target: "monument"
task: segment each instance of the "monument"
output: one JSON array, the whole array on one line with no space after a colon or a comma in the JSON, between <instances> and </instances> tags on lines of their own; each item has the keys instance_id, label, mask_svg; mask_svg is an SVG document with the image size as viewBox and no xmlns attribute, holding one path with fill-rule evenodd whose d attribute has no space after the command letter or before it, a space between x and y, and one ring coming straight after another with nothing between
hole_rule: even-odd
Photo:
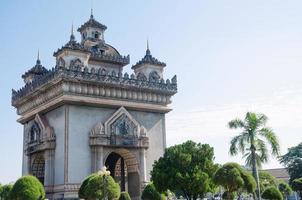
<instances>
[{"instance_id":1,"label":"monument","mask_svg":"<svg viewBox=\"0 0 302 200\"><path fill-rule=\"evenodd\" d=\"M91 13L90 19L77 29L81 35L81 42L77 42L72 31L69 41L55 52L56 66L51 69L46 69L41 63L39 56L34 66L22 75L26 86L18 90L12 90L12 104L17 110L17 114L21 116L17 121L24 126L23 139L23 154L22 175L31 174L35 176L44 184L48 199L78 199L77 193L81 183L86 176L101 169L106 166L115 180L120 184L122 191L127 191L134 200L140 199L142 189L149 180L153 162L162 155L166 146L165 119L165 114L171 110L168 106L171 102L171 98L177 91L177 81L175 76L170 80L164 80L164 69L167 65L153 57L148 46L145 55L142 59L132 66L133 74L123 73L123 68L130 63L130 57L121 55L116 49L105 42L105 31L107 27L94 19L93 13Z\"/></svg>"}]
</instances>

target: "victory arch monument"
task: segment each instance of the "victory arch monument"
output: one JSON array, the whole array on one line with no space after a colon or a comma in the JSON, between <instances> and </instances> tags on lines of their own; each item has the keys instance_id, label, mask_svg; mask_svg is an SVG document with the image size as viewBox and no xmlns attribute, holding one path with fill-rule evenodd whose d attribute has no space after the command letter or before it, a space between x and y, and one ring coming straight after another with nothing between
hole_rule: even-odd
<instances>
[{"instance_id":1,"label":"victory arch monument","mask_svg":"<svg viewBox=\"0 0 302 200\"><path fill-rule=\"evenodd\" d=\"M92 13L90 19L77 29L81 36L81 42L77 42L72 31L69 41L53 53L57 63L53 69L45 68L38 57L35 65L21 76L26 84L19 90L12 90L12 104L17 110L17 114L21 116L18 120L24 127L23 138L23 156L22 175L31 174L35 176L44 184L48 199L78 199L77 193L81 183L87 175L102 169L105 165L115 180L120 184L122 191L127 191L134 200L140 199L142 188L150 179L150 171L155 160L162 156L166 145L165 120L165 114L171 110L168 106L171 102L171 98L177 91L177 81L175 76L171 79L164 80L164 69L167 65L153 57L148 46L145 55L142 59L132 66L133 74L123 73L123 68L130 63L130 56L121 56L117 49L105 42L105 31L108 27L96 21Z\"/></svg>"}]
</instances>

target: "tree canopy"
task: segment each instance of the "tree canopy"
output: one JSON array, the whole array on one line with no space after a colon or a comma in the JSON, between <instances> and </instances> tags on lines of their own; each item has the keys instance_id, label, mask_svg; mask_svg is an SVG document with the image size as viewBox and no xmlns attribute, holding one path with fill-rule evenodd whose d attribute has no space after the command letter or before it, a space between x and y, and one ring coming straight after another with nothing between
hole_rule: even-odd
<instances>
[{"instance_id":1,"label":"tree canopy","mask_svg":"<svg viewBox=\"0 0 302 200\"><path fill-rule=\"evenodd\" d=\"M10 200L21 200L19 199L26 200L41 200L45 198L45 193L43 185L41 183L35 176L28 175L20 178L19 178L13 186L13 187L10 193Z\"/></svg>"},{"instance_id":2,"label":"tree canopy","mask_svg":"<svg viewBox=\"0 0 302 200\"><path fill-rule=\"evenodd\" d=\"M276 187L273 186L271 187L266 188L262 194L262 198L269 200L283 200L283 197L281 193Z\"/></svg>"},{"instance_id":3,"label":"tree canopy","mask_svg":"<svg viewBox=\"0 0 302 200\"><path fill-rule=\"evenodd\" d=\"M260 191L264 191L267 187L271 187L272 186L277 187L278 183L277 179L272 175L269 173L265 171L259 171L260 188Z\"/></svg>"},{"instance_id":4,"label":"tree canopy","mask_svg":"<svg viewBox=\"0 0 302 200\"><path fill-rule=\"evenodd\" d=\"M280 182L278 186L279 191L281 192L284 199L285 199L289 196L291 195L292 191L291 187L285 182Z\"/></svg>"},{"instance_id":5,"label":"tree canopy","mask_svg":"<svg viewBox=\"0 0 302 200\"><path fill-rule=\"evenodd\" d=\"M108 198L108 200L111 200L119 198L120 194L120 189L119 184L115 182L113 178L110 176L110 172L106 171L106 169L102 169L104 170L97 173L92 174L85 179L81 185L81 186L78 193L79 193L79 197L85 199L99 199Z\"/></svg>"},{"instance_id":6,"label":"tree canopy","mask_svg":"<svg viewBox=\"0 0 302 200\"><path fill-rule=\"evenodd\" d=\"M287 165L292 162L297 158L302 158L302 143L301 143L296 146L289 148L287 153L281 156L280 157L279 161L285 165Z\"/></svg>"},{"instance_id":7,"label":"tree canopy","mask_svg":"<svg viewBox=\"0 0 302 200\"><path fill-rule=\"evenodd\" d=\"M0 188L0 199L3 200L9 200L9 196L13 186L12 184L8 184L6 185L1 185Z\"/></svg>"},{"instance_id":8,"label":"tree canopy","mask_svg":"<svg viewBox=\"0 0 302 200\"><path fill-rule=\"evenodd\" d=\"M164 192L168 190L168 189L173 192L179 194L179 192L187 199L196 199L199 197L203 197L208 192L214 190L215 186L212 180L212 177L217 169L218 165L214 163L214 149L207 144L202 144L191 141L184 142L186 143L173 146L166 149L163 157L162 157L154 163L152 172L151 173L151 178L156 188L160 192Z\"/></svg>"},{"instance_id":9,"label":"tree canopy","mask_svg":"<svg viewBox=\"0 0 302 200\"><path fill-rule=\"evenodd\" d=\"M236 192L241 191L239 190L245 191L249 193L253 193L255 191L256 187L256 183L252 175L241 167L239 164L235 163L227 163L217 170L214 176L214 182L219 185L220 185L225 188L227 197L227 199L232 199L232 195Z\"/></svg>"},{"instance_id":10,"label":"tree canopy","mask_svg":"<svg viewBox=\"0 0 302 200\"><path fill-rule=\"evenodd\" d=\"M302 178L298 178L298 179L293 180L291 185L293 190L297 192L299 195L301 200L302 198Z\"/></svg>"},{"instance_id":11,"label":"tree canopy","mask_svg":"<svg viewBox=\"0 0 302 200\"><path fill-rule=\"evenodd\" d=\"M153 183L148 183L150 184L146 185L142 193L142 200L161 200L165 199L163 195L157 191Z\"/></svg>"}]
</instances>

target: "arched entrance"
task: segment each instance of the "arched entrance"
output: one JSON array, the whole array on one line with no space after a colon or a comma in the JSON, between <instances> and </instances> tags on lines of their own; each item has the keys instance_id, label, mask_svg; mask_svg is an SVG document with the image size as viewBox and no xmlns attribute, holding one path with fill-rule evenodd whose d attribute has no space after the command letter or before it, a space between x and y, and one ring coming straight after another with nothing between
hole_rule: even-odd
<instances>
[{"instance_id":1,"label":"arched entrance","mask_svg":"<svg viewBox=\"0 0 302 200\"><path fill-rule=\"evenodd\" d=\"M45 169L45 161L43 157L44 156L37 156L33 161L31 167L31 174L36 177L37 177L37 178L42 184L43 185L44 185Z\"/></svg>"},{"instance_id":2,"label":"arched entrance","mask_svg":"<svg viewBox=\"0 0 302 200\"><path fill-rule=\"evenodd\" d=\"M110 153L107 157L106 162L105 160L105 165L110 172L111 176L115 179L115 181L119 183L121 188L121 191L127 191L133 200L140 196L140 189L139 166L137 160L133 154L129 151L125 149L119 149Z\"/></svg>"},{"instance_id":3,"label":"arched entrance","mask_svg":"<svg viewBox=\"0 0 302 200\"><path fill-rule=\"evenodd\" d=\"M127 172L127 166L123 157L120 155L114 152L110 153L106 160L106 161L105 165L110 172L111 176L115 179L116 182L118 182L121 188L121 191L126 191L127 177L128 173Z\"/></svg>"}]
</instances>

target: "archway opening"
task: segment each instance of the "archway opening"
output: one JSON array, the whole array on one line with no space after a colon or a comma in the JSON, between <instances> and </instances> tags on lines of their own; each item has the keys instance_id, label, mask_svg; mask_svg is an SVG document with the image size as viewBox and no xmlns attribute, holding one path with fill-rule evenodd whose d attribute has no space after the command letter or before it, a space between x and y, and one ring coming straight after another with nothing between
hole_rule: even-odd
<instances>
[{"instance_id":1,"label":"archway opening","mask_svg":"<svg viewBox=\"0 0 302 200\"><path fill-rule=\"evenodd\" d=\"M37 177L37 178L42 184L43 185L44 185L45 169L45 161L43 157L41 156L37 156L39 157L36 157L33 161L31 168L31 174L36 177Z\"/></svg>"},{"instance_id":2,"label":"archway opening","mask_svg":"<svg viewBox=\"0 0 302 200\"><path fill-rule=\"evenodd\" d=\"M127 171L127 166L124 159L120 154L113 152L111 153L110 153L106 160L105 165L110 172L111 176L115 179L116 182L118 182L121 188L121 191L126 191L127 185L128 180L127 179L128 174Z\"/></svg>"}]
</instances>

